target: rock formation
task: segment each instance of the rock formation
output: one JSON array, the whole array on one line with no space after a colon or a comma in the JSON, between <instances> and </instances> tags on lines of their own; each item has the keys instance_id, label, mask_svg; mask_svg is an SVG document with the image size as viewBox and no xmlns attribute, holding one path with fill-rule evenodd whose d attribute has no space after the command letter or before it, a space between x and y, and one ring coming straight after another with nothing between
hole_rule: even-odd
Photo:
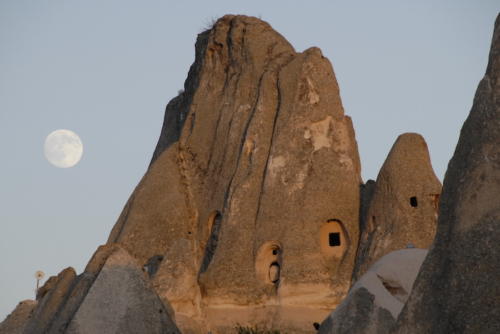
<instances>
[{"instance_id":1,"label":"rock formation","mask_svg":"<svg viewBox=\"0 0 500 334\"><path fill-rule=\"evenodd\" d=\"M0 326L0 333L9 327L24 333L203 333L231 333L237 324L280 330L287 333L309 333L330 314L320 327L320 333L385 332L394 326L426 251L404 247L426 248L433 242L441 186L432 169L425 141L418 134L403 134L397 139L375 182L361 183L359 158L351 118L345 116L332 66L316 47L299 53L265 22L251 17L226 15L197 37L195 58L182 92L167 105L163 127L148 170L130 197L111 232L107 244L97 250L80 276L71 267L50 278L37 294L37 303L20 306ZM488 67L446 178L439 233L399 324L400 333L487 331L485 326L498 327L500 288L472 270L482 270L490 277L499 277L499 247L491 251L487 248L499 245L498 219L500 136L497 81L499 45L497 30ZM357 281L344 301L353 279ZM439 316L450 321L438 324ZM458 304L463 300L471 312Z\"/></svg>"},{"instance_id":2,"label":"rock formation","mask_svg":"<svg viewBox=\"0 0 500 334\"><path fill-rule=\"evenodd\" d=\"M30 300L25 300L20 302L12 313L8 315L4 321L0 323L0 334L22 334L28 321L32 311L36 305L36 301Z\"/></svg>"},{"instance_id":3,"label":"rock formation","mask_svg":"<svg viewBox=\"0 0 500 334\"><path fill-rule=\"evenodd\" d=\"M500 222L500 77L500 15L496 20L489 60L485 75L479 84L471 111L463 126L455 152L449 164L444 181L436 239L423 265L415 283L412 293L399 320L397 333L500 333Z\"/></svg>"},{"instance_id":4,"label":"rock formation","mask_svg":"<svg viewBox=\"0 0 500 334\"><path fill-rule=\"evenodd\" d=\"M407 133L399 136L392 148L379 173L364 219L354 274L354 281L364 273L369 266L384 255L392 251L405 248L409 245L419 248L429 248L434 238L436 227L439 197L441 192L441 184L435 175L431 165L428 149L423 137L414 133Z\"/></svg>"},{"instance_id":5,"label":"rock formation","mask_svg":"<svg viewBox=\"0 0 500 334\"><path fill-rule=\"evenodd\" d=\"M82 274L77 276L72 268L65 269L56 277L51 277L39 291L37 304L31 312L22 333L26 334L45 333L53 334L58 333L71 333L75 334L86 333L180 333L170 317L169 311L155 293L141 267L129 254L118 245L111 244L98 249Z\"/></svg>"},{"instance_id":6,"label":"rock formation","mask_svg":"<svg viewBox=\"0 0 500 334\"><path fill-rule=\"evenodd\" d=\"M179 333L169 316L167 310L159 298L149 286L143 272L134 259L123 249L117 248L107 259L99 274L72 318L65 333Z\"/></svg>"},{"instance_id":7,"label":"rock formation","mask_svg":"<svg viewBox=\"0 0 500 334\"><path fill-rule=\"evenodd\" d=\"M395 324L396 320L404 305L411 291L414 281L428 250L418 249L404 249L389 253L377 261L356 283L343 301L320 326L319 334L377 333L389 333Z\"/></svg>"},{"instance_id":8,"label":"rock formation","mask_svg":"<svg viewBox=\"0 0 500 334\"><path fill-rule=\"evenodd\" d=\"M291 330L311 330L313 322L321 321L342 299L349 287L358 238L360 165L351 119L344 115L337 83L330 63L316 47L297 54L289 43L265 22L245 16L224 16L212 28L198 36L195 61L190 70L183 92L167 105L163 129L149 169L132 195L109 238L109 242L117 242L144 264L154 257L162 259L153 278L155 289L163 300L170 301L179 324L184 331L232 329L236 322L262 324Z\"/></svg>"}]
</instances>

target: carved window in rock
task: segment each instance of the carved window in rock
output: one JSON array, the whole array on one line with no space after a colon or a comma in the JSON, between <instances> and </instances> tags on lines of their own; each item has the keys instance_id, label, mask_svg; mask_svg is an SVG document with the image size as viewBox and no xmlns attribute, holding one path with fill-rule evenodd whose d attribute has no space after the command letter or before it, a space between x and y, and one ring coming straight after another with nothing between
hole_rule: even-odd
<instances>
[{"instance_id":1,"label":"carved window in rock","mask_svg":"<svg viewBox=\"0 0 500 334\"><path fill-rule=\"evenodd\" d=\"M202 273L206 271L215 253L217 247L219 235L221 227L222 216L218 211L214 211L210 216L208 222L208 229L210 232L209 238L206 245L204 255L201 266L200 271Z\"/></svg>"},{"instance_id":2,"label":"carved window in rock","mask_svg":"<svg viewBox=\"0 0 500 334\"><path fill-rule=\"evenodd\" d=\"M258 278L266 283L271 284L279 284L281 276L282 260L282 249L281 244L277 241L268 241L262 245L259 249L257 253L255 265L256 274Z\"/></svg>"},{"instance_id":3,"label":"carved window in rock","mask_svg":"<svg viewBox=\"0 0 500 334\"><path fill-rule=\"evenodd\" d=\"M344 255L348 248L349 242L348 238L347 233L343 224L340 220L336 219L330 219L320 227L320 247L322 252L325 256L332 257L340 258Z\"/></svg>"},{"instance_id":4,"label":"carved window in rock","mask_svg":"<svg viewBox=\"0 0 500 334\"><path fill-rule=\"evenodd\" d=\"M410 205L413 207L417 207L418 205L418 201L416 196L412 196L410 199Z\"/></svg>"}]
</instances>

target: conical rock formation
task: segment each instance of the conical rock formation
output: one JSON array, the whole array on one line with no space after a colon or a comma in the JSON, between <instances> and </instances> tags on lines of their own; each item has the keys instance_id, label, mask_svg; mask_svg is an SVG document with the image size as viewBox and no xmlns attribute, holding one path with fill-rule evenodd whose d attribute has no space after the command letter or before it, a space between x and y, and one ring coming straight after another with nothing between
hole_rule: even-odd
<instances>
[{"instance_id":1,"label":"conical rock formation","mask_svg":"<svg viewBox=\"0 0 500 334\"><path fill-rule=\"evenodd\" d=\"M500 333L500 327L500 210L500 14L496 21L487 70L477 89L472 109L463 126L454 155L449 164L444 183L436 239L422 267L409 300L398 322L398 333Z\"/></svg>"},{"instance_id":2,"label":"conical rock formation","mask_svg":"<svg viewBox=\"0 0 500 334\"><path fill-rule=\"evenodd\" d=\"M354 280L361 276L372 263L392 251L408 247L427 248L431 245L435 235L437 220L439 198L441 191L441 184L435 175L431 165L428 149L423 137L414 133L406 133L399 136L392 148L379 173L365 218L366 223L362 229L354 276Z\"/></svg>"},{"instance_id":3,"label":"conical rock formation","mask_svg":"<svg viewBox=\"0 0 500 334\"><path fill-rule=\"evenodd\" d=\"M149 169L132 195L109 238L109 242L118 242L145 265L152 258L163 258L154 277L155 287L162 299L170 301L179 321L187 320L194 327L183 330L196 330L203 321L209 330L227 327L231 330L235 323L263 323L268 326L290 326L290 330L309 330L313 321L320 321L339 303L349 287L358 237L360 165L351 119L344 114L335 77L330 63L316 47L297 54L287 41L263 21L245 16L224 16L212 28L198 36L195 62L192 66L182 94L172 100L167 107L163 129ZM302 317L291 317L289 311Z\"/></svg>"}]
</instances>

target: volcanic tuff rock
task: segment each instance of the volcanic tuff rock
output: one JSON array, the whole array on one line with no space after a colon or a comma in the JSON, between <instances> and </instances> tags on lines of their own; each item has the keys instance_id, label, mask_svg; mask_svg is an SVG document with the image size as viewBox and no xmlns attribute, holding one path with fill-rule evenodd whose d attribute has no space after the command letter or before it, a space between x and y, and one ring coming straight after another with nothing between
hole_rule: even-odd
<instances>
[{"instance_id":1,"label":"volcanic tuff rock","mask_svg":"<svg viewBox=\"0 0 500 334\"><path fill-rule=\"evenodd\" d=\"M369 203L365 218L366 222L362 229L356 264L356 268L353 276L355 280L363 274L369 266L384 255L392 251L405 248L410 244L418 248L429 248L434 238L436 227L438 202L441 191L441 184L435 175L431 165L428 149L423 137L414 133L406 133L399 136L391 150L378 175L373 194Z\"/></svg>"},{"instance_id":2,"label":"volcanic tuff rock","mask_svg":"<svg viewBox=\"0 0 500 334\"><path fill-rule=\"evenodd\" d=\"M404 249L389 253L377 261L356 283L343 301L320 326L319 334L364 333L389 333L393 327L399 314L411 291L414 280L427 253L425 249Z\"/></svg>"},{"instance_id":3,"label":"volcanic tuff rock","mask_svg":"<svg viewBox=\"0 0 500 334\"><path fill-rule=\"evenodd\" d=\"M71 320L65 333L77 334L82 333L169 333L175 334L179 332L156 293L150 287L141 268L133 258L124 250L117 247L107 258L105 263L91 287Z\"/></svg>"},{"instance_id":4,"label":"volcanic tuff rock","mask_svg":"<svg viewBox=\"0 0 500 334\"><path fill-rule=\"evenodd\" d=\"M284 322L293 330L299 328L310 330L312 322L319 321L341 301L349 286L358 237L360 163L351 120L344 114L335 77L330 63L316 47L297 54L289 43L266 23L255 18L229 15L219 19L211 29L200 34L196 43L196 59L189 72L183 92L167 105L163 129L149 169L132 195L109 238L109 242L118 242L143 263L155 256L164 256L154 277L155 287L162 299L170 300L178 319L188 318L206 322L209 329L233 326L235 321L250 322L268 316L276 327ZM304 315L291 317L288 311ZM329 234L335 234L333 243L329 241ZM232 313L232 322L224 319Z\"/></svg>"},{"instance_id":5,"label":"volcanic tuff rock","mask_svg":"<svg viewBox=\"0 0 500 334\"><path fill-rule=\"evenodd\" d=\"M232 333L236 324L273 328L289 333L309 332L339 305L347 293L352 278L383 255L409 243L425 248L432 239L440 185L432 171L425 142L416 134L403 134L395 144L376 182L361 183L359 158L351 119L344 113L331 63L315 47L299 53L265 22L252 17L228 15L218 20L213 27L197 36L195 61L190 70L182 92L167 105L163 127L148 170L128 200L105 245L97 250L81 275L68 268L56 277L50 278L37 294L38 303L29 316L25 333L72 333L95 332L103 328L108 332L178 333L174 320L183 333ZM362 279L338 312L349 319L364 319L373 324L392 325L396 316L392 309L378 302L378 292L385 291L400 310L402 294L391 297L377 275L379 291ZM389 280L384 280L392 290L396 281L406 293L410 288L402 280ZM360 227L363 232L360 250L358 246Z\"/></svg>"},{"instance_id":6,"label":"volcanic tuff rock","mask_svg":"<svg viewBox=\"0 0 500 334\"><path fill-rule=\"evenodd\" d=\"M72 268L65 269L56 277L50 278L40 290L38 303L31 313L23 333L27 334L44 333L96 333L100 332L113 333L178 333L178 329L170 318L167 309L152 288L141 268L131 256L117 244L109 244L98 249L81 275L77 276Z\"/></svg>"},{"instance_id":7,"label":"volcanic tuff rock","mask_svg":"<svg viewBox=\"0 0 500 334\"><path fill-rule=\"evenodd\" d=\"M68 267L59 273L56 278L47 281L44 288L47 288L46 293L38 301L30 316L29 320L23 333L28 334L44 333L49 331L50 326L58 311L64 304L67 296L70 292L73 283L76 277L76 273L72 267Z\"/></svg>"},{"instance_id":8,"label":"volcanic tuff rock","mask_svg":"<svg viewBox=\"0 0 500 334\"><path fill-rule=\"evenodd\" d=\"M398 333L500 333L500 216L500 18L500 14L496 21L486 74L479 84L471 111L463 126L454 155L449 164L444 181L436 239L423 265L415 283L412 293L398 321Z\"/></svg>"},{"instance_id":9,"label":"volcanic tuff rock","mask_svg":"<svg viewBox=\"0 0 500 334\"><path fill-rule=\"evenodd\" d=\"M24 300L19 303L11 314L9 314L5 320L0 323L0 334L22 334L29 319L31 313L37 304L36 301L30 300Z\"/></svg>"}]
</instances>

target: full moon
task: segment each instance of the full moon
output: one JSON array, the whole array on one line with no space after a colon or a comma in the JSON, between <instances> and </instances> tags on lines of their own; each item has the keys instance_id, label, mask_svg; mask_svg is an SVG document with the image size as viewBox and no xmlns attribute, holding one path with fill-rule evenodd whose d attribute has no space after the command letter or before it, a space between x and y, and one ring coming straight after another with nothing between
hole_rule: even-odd
<instances>
[{"instance_id":1,"label":"full moon","mask_svg":"<svg viewBox=\"0 0 500 334\"><path fill-rule=\"evenodd\" d=\"M78 135L72 131L63 129L59 129L50 133L45 140L44 149L45 156L48 161L55 166L61 168L67 168L75 166L81 159L83 152L83 145Z\"/></svg>"}]
</instances>

